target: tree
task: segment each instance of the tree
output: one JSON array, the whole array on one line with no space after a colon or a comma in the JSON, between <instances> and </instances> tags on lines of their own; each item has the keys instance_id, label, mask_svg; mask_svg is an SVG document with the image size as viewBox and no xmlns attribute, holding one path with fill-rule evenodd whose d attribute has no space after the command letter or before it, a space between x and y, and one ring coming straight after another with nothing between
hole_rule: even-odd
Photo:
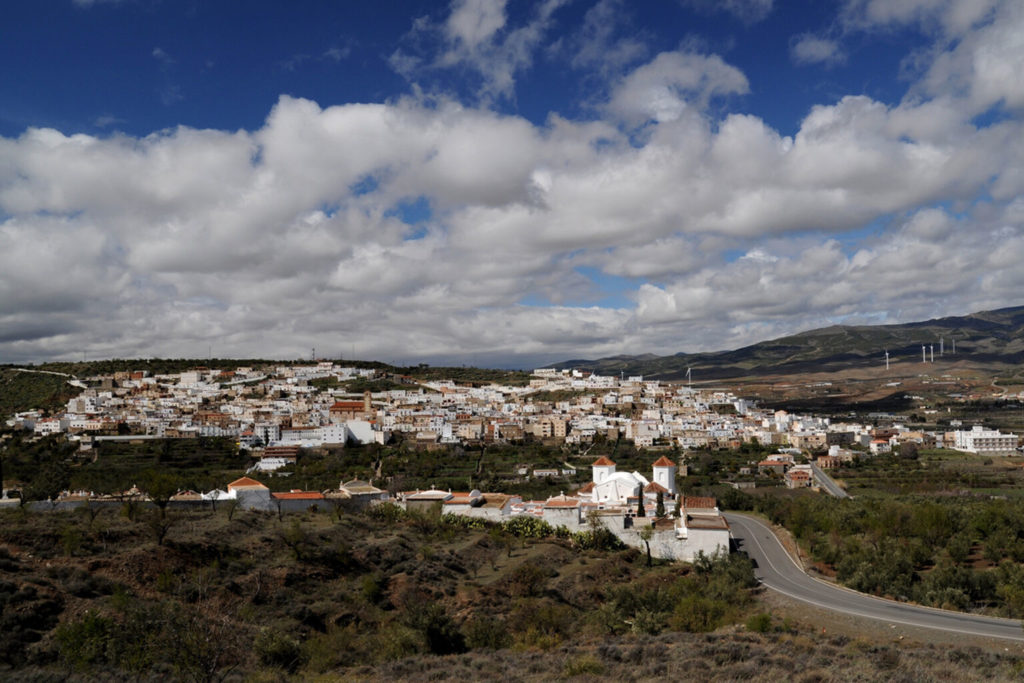
<instances>
[{"instance_id":1,"label":"tree","mask_svg":"<svg viewBox=\"0 0 1024 683\"><path fill-rule=\"evenodd\" d=\"M308 557L307 550L310 544L310 540L308 535L301 525L299 519L293 519L288 527L278 532L278 536L283 543L292 551L296 560L300 562L305 561Z\"/></svg>"},{"instance_id":2,"label":"tree","mask_svg":"<svg viewBox=\"0 0 1024 683\"><path fill-rule=\"evenodd\" d=\"M225 507L227 511L227 516L229 521L231 520L234 514L240 507L240 501L236 498L226 500Z\"/></svg>"},{"instance_id":3,"label":"tree","mask_svg":"<svg viewBox=\"0 0 1024 683\"><path fill-rule=\"evenodd\" d=\"M32 500L48 500L53 501L64 490L70 485L70 474L68 468L61 462L51 460L44 463L31 480L22 495L22 503Z\"/></svg>"},{"instance_id":4,"label":"tree","mask_svg":"<svg viewBox=\"0 0 1024 683\"><path fill-rule=\"evenodd\" d=\"M646 516L643 493L641 492L637 505L636 516L640 518L644 518Z\"/></svg>"},{"instance_id":5,"label":"tree","mask_svg":"<svg viewBox=\"0 0 1024 683\"><path fill-rule=\"evenodd\" d=\"M163 510L158 511L152 511L146 515L145 523L153 535L154 539L158 546L162 546L170 529L179 520L173 515L169 517L165 515Z\"/></svg>"},{"instance_id":6,"label":"tree","mask_svg":"<svg viewBox=\"0 0 1024 683\"><path fill-rule=\"evenodd\" d=\"M664 494L660 490L657 494L656 513L656 518L661 518L665 516L666 512L664 502Z\"/></svg>"},{"instance_id":7,"label":"tree","mask_svg":"<svg viewBox=\"0 0 1024 683\"><path fill-rule=\"evenodd\" d=\"M153 503L159 509L161 517L166 516L166 509L172 496L179 491L180 481L178 477L168 472L159 472L152 469L143 474L142 480L143 488Z\"/></svg>"},{"instance_id":8,"label":"tree","mask_svg":"<svg viewBox=\"0 0 1024 683\"><path fill-rule=\"evenodd\" d=\"M650 541L653 536L654 528L651 524L643 527L639 531L639 535L645 545L647 556L647 566L652 567L652 557L650 545Z\"/></svg>"}]
</instances>

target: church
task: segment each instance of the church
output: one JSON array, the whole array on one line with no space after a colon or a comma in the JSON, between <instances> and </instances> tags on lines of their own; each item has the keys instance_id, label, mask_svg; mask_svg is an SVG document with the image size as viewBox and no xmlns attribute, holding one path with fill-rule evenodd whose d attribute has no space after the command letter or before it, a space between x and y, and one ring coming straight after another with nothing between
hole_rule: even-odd
<instances>
[{"instance_id":1,"label":"church","mask_svg":"<svg viewBox=\"0 0 1024 683\"><path fill-rule=\"evenodd\" d=\"M581 488L576 494L581 501L599 505L599 509L634 506L641 496L647 501L654 501L660 492L667 506L675 499L677 492L675 483L677 467L675 463L663 456L653 463L652 480L637 472L616 472L616 463L603 455L592 464L593 481Z\"/></svg>"}]
</instances>

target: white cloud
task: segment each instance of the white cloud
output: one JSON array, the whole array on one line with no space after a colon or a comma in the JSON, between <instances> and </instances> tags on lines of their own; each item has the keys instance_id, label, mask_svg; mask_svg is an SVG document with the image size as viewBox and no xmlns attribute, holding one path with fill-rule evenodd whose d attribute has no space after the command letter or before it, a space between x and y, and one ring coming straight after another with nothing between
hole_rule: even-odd
<instances>
[{"instance_id":1,"label":"white cloud","mask_svg":"<svg viewBox=\"0 0 1024 683\"><path fill-rule=\"evenodd\" d=\"M165 50L158 46L153 49L151 53L154 58L164 66L174 65L175 61Z\"/></svg>"},{"instance_id":2,"label":"white cloud","mask_svg":"<svg viewBox=\"0 0 1024 683\"><path fill-rule=\"evenodd\" d=\"M922 87L929 96L947 95L965 99L973 113L980 113L995 105L1000 105L1016 110L1024 109L1024 80L1020 76L1024 63L1024 4L1009 1L999 9L992 21L964 36L952 50L940 52L935 58L924 77Z\"/></svg>"},{"instance_id":3,"label":"white cloud","mask_svg":"<svg viewBox=\"0 0 1024 683\"><path fill-rule=\"evenodd\" d=\"M755 23L764 19L771 11L773 7L773 0L682 0L683 4L703 12L725 12L746 23Z\"/></svg>"},{"instance_id":4,"label":"white cloud","mask_svg":"<svg viewBox=\"0 0 1024 683\"><path fill-rule=\"evenodd\" d=\"M842 19L849 25L860 28L883 27L914 24L928 30L938 31L948 36L960 36L973 27L990 19L996 6L1014 4L1014 0L847 0Z\"/></svg>"},{"instance_id":5,"label":"white cloud","mask_svg":"<svg viewBox=\"0 0 1024 683\"><path fill-rule=\"evenodd\" d=\"M628 123L635 125L651 120L663 122L678 120L687 108L694 107L699 111L704 109L712 97L749 92L749 86L745 76L737 69L727 64L717 55L708 56L678 52L663 52L649 63L641 66L625 77L612 94L609 110Z\"/></svg>"},{"instance_id":6,"label":"white cloud","mask_svg":"<svg viewBox=\"0 0 1024 683\"><path fill-rule=\"evenodd\" d=\"M122 119L110 114L105 114L97 117L94 121L94 125L99 128L105 128L124 123L124 119Z\"/></svg>"},{"instance_id":7,"label":"white cloud","mask_svg":"<svg viewBox=\"0 0 1024 683\"><path fill-rule=\"evenodd\" d=\"M572 56L570 62L574 68L597 68L606 75L616 74L623 68L645 57L648 51L646 44L636 36L635 32L629 32L629 25L623 0L600 0L585 13L583 24L571 42Z\"/></svg>"},{"instance_id":8,"label":"white cloud","mask_svg":"<svg viewBox=\"0 0 1024 683\"><path fill-rule=\"evenodd\" d=\"M41 127L0 141L0 353L5 358L205 354L210 343L219 356L305 355L309 348L382 359L533 359L544 362L577 356L726 348L805 328L899 309L906 320L1017 302L1023 277L1016 266L1024 255L1024 138L1017 81L1001 75L1018 60L1020 15L1003 5L995 22L975 21L951 48L933 58L905 101L891 106L861 95L813 107L794 135L783 135L751 113L716 116L710 102L749 91L747 76L718 56L676 51L663 53L619 76L596 120L570 120L553 114L544 125L442 97L411 96L385 103L329 106L283 95L257 130L232 132L181 127L141 137L72 135ZM455 63L479 67L495 93L528 62L557 3L538 10L518 38L500 4L455 4L445 45ZM609 293L601 278L628 278L615 306L586 305ZM972 123L975 114L996 105L1012 114L987 127ZM415 226L400 221L400 206L430 206ZM889 222L885 231L863 230Z\"/></svg>"},{"instance_id":9,"label":"white cloud","mask_svg":"<svg viewBox=\"0 0 1024 683\"><path fill-rule=\"evenodd\" d=\"M455 0L452 5L452 11L445 25L445 34L450 42L470 52L479 48L481 44L491 40L496 32L506 24L505 0Z\"/></svg>"},{"instance_id":10,"label":"white cloud","mask_svg":"<svg viewBox=\"0 0 1024 683\"><path fill-rule=\"evenodd\" d=\"M812 35L807 34L797 37L790 47L790 56L797 65L817 64L833 65L845 61L846 57L840 45L837 41Z\"/></svg>"},{"instance_id":11,"label":"white cloud","mask_svg":"<svg viewBox=\"0 0 1024 683\"><path fill-rule=\"evenodd\" d=\"M415 21L404 48L395 51L388 60L394 70L407 79L414 80L422 74L445 69L466 69L476 74L480 81L477 95L481 101L488 102L501 98L514 99L517 74L531 68L535 54L551 24L553 14L569 0L546 0L536 5L529 20L521 26L508 26L506 14L506 0L453 0L447 19L439 24L425 17Z\"/></svg>"}]
</instances>

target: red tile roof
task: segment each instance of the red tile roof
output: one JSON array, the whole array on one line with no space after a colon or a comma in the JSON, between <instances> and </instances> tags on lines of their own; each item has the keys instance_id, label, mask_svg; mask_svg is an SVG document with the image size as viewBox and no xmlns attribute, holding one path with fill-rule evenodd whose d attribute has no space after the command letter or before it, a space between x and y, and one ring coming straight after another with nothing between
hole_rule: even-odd
<instances>
[{"instance_id":1,"label":"red tile roof","mask_svg":"<svg viewBox=\"0 0 1024 683\"><path fill-rule=\"evenodd\" d=\"M362 411L365 407L363 401L340 401L335 403L330 407L330 411Z\"/></svg>"},{"instance_id":2,"label":"red tile roof","mask_svg":"<svg viewBox=\"0 0 1024 683\"><path fill-rule=\"evenodd\" d=\"M269 446L264 449L263 457L278 457L296 459L301 448L297 445L294 446Z\"/></svg>"},{"instance_id":3,"label":"red tile roof","mask_svg":"<svg viewBox=\"0 0 1024 683\"><path fill-rule=\"evenodd\" d=\"M650 482L643 490L644 493L669 493L668 489L661 485L655 482Z\"/></svg>"},{"instance_id":4,"label":"red tile roof","mask_svg":"<svg viewBox=\"0 0 1024 683\"><path fill-rule=\"evenodd\" d=\"M291 491L289 492L271 493L272 498L283 500L316 500L325 498L321 492L302 491Z\"/></svg>"},{"instance_id":5,"label":"red tile roof","mask_svg":"<svg viewBox=\"0 0 1024 683\"><path fill-rule=\"evenodd\" d=\"M578 489L577 493L584 493L582 494L592 493L595 486L594 482L590 482Z\"/></svg>"},{"instance_id":6,"label":"red tile roof","mask_svg":"<svg viewBox=\"0 0 1024 683\"><path fill-rule=\"evenodd\" d=\"M592 463L592 466L615 466L615 463L605 456L602 456Z\"/></svg>"},{"instance_id":7,"label":"red tile roof","mask_svg":"<svg viewBox=\"0 0 1024 683\"><path fill-rule=\"evenodd\" d=\"M267 487L261 483L248 477L243 477L232 482L227 485L228 490L243 488L259 488L266 489Z\"/></svg>"},{"instance_id":8,"label":"red tile roof","mask_svg":"<svg viewBox=\"0 0 1024 683\"><path fill-rule=\"evenodd\" d=\"M548 501L544 505L545 508L571 508L578 507L581 502L577 499L553 499Z\"/></svg>"},{"instance_id":9,"label":"red tile roof","mask_svg":"<svg viewBox=\"0 0 1024 683\"><path fill-rule=\"evenodd\" d=\"M713 497L694 497L686 496L682 502L682 507L689 509L712 509L717 507L717 500Z\"/></svg>"},{"instance_id":10,"label":"red tile roof","mask_svg":"<svg viewBox=\"0 0 1024 683\"><path fill-rule=\"evenodd\" d=\"M652 467L676 467L676 464L664 456L663 456L653 463Z\"/></svg>"}]
</instances>

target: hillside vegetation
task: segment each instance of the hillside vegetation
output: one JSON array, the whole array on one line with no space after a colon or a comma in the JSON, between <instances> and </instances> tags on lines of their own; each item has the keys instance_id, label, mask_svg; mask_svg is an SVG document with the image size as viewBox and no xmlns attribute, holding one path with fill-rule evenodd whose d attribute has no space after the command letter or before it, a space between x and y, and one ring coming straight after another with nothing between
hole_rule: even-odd
<instances>
[{"instance_id":1,"label":"hillside vegetation","mask_svg":"<svg viewBox=\"0 0 1024 683\"><path fill-rule=\"evenodd\" d=\"M84 508L78 512L34 514L19 510L0 512L0 604L5 635L0 664L8 670L123 679L152 674L209 681L229 672L295 674L367 672L407 658L502 650L552 652L573 643L600 643L609 638L652 636L665 632L707 632L748 618L753 605L751 564L742 556L706 560L695 565L647 564L639 551L623 550L611 533L557 534L539 520L523 519L495 526L431 514L409 514L389 504L366 513L337 511L283 517L239 510L224 504L216 511L135 510L131 520L115 509Z\"/></svg>"},{"instance_id":2,"label":"hillside vegetation","mask_svg":"<svg viewBox=\"0 0 1024 683\"><path fill-rule=\"evenodd\" d=\"M50 410L61 406L81 393L82 389L68 384L68 378L58 375L30 372L24 372L8 367L0 367L0 417L5 417L17 412L34 409Z\"/></svg>"},{"instance_id":3,"label":"hillside vegetation","mask_svg":"<svg viewBox=\"0 0 1024 683\"><path fill-rule=\"evenodd\" d=\"M340 511L278 517L221 506L217 511L169 512L163 525L156 510L139 510L133 521L115 509L39 514L0 512L0 678L41 681L170 679L179 680L473 680L485 678L515 681L676 679L690 681L1007 680L1024 668L1020 655L959 647L944 648L834 635L765 613L757 601L749 561L739 555L687 565L647 563L639 551L597 547L529 523L490 527L428 515L409 515L387 505L370 514Z\"/></svg>"}]
</instances>

